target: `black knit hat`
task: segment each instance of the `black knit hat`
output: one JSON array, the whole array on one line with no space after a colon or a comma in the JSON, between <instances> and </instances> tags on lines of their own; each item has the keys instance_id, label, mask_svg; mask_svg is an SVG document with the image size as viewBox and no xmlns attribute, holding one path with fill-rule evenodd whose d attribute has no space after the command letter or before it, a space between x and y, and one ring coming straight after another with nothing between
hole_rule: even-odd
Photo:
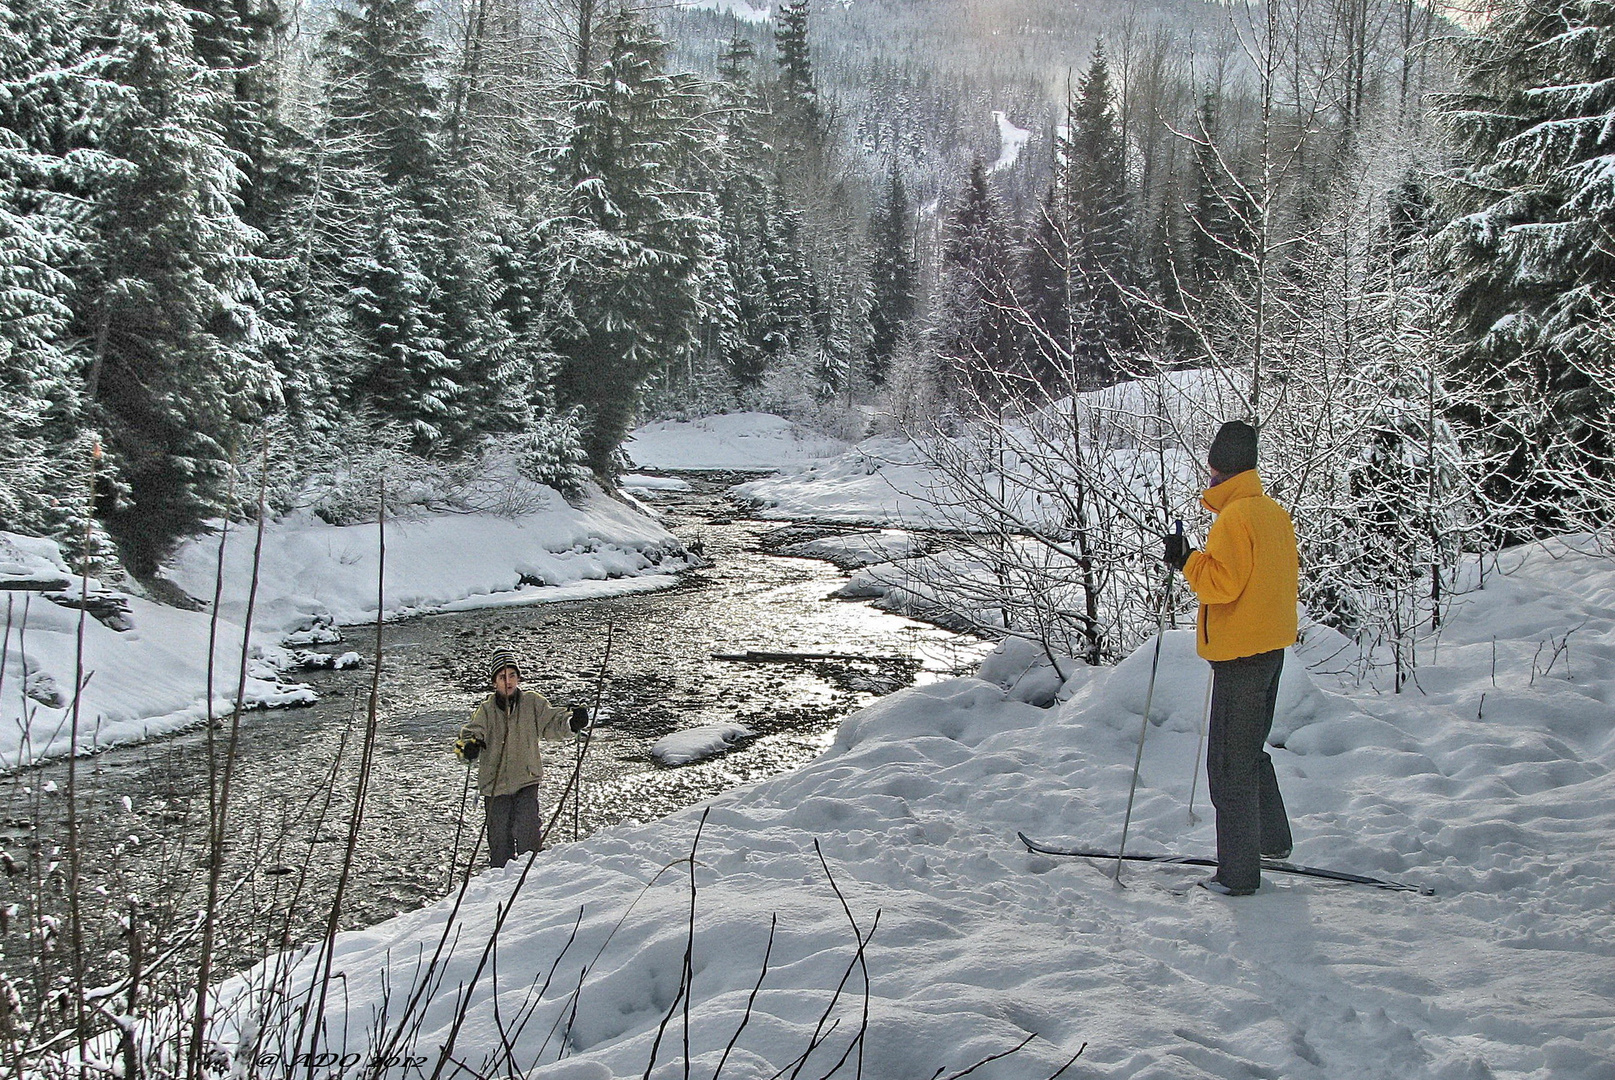
<instances>
[{"instance_id":1,"label":"black knit hat","mask_svg":"<svg viewBox=\"0 0 1615 1080\"><path fill-rule=\"evenodd\" d=\"M498 647L490 655L488 663L488 677L490 682L495 681L500 672L506 668L514 668L519 676L521 672L520 666L515 655L508 647Z\"/></svg>"},{"instance_id":2,"label":"black knit hat","mask_svg":"<svg viewBox=\"0 0 1615 1080\"><path fill-rule=\"evenodd\" d=\"M1257 431L1246 422L1235 420L1223 424L1212 443L1207 455L1207 463L1220 474L1231 476L1257 467Z\"/></svg>"}]
</instances>

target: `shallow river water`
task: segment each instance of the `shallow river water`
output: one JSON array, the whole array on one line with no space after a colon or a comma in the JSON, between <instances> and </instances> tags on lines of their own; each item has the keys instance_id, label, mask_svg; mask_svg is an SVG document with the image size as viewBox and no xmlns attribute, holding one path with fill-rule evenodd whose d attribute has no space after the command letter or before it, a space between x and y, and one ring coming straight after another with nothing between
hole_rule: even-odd
<instances>
[{"instance_id":1,"label":"shallow river water","mask_svg":"<svg viewBox=\"0 0 1615 1080\"><path fill-rule=\"evenodd\" d=\"M388 625L383 629L377 744L340 923L345 927L369 925L443 895L470 863L483 816L465 767L449 752L459 726L486 691L485 659L496 643L510 646L525 661L525 685L561 702L602 703L583 771L582 812L566 811L550 838L560 843L621 821L655 818L722 791L800 766L827 747L841 718L884 692L961 669L982 651L979 645L934 627L828 596L845 578L830 564L767 553L781 525L737 517L714 479L694 479L697 491L657 500L682 540L700 540L712 565L686 573L676 588L615 598L432 616ZM325 924L346 846L376 640L372 628L348 628L342 646L367 656L363 669L311 675L322 700L313 708L249 713L243 720L229 808L231 861L224 885L255 926L226 944L226 960L249 963L268 944L309 940ZM192 732L143 746L110 751L76 764L85 899L104 899L104 919L114 919L126 894L163 919L183 922L200 896L208 796L206 733ZM65 763L10 777L2 840L26 871L0 880L27 920L30 892L61 890ZM737 720L757 734L724 756L674 769L649 758L650 743L671 730ZM738 663L712 656L749 650L881 657L877 662ZM572 770L574 745L561 744L546 764L546 816ZM608 627L613 648L601 679Z\"/></svg>"}]
</instances>

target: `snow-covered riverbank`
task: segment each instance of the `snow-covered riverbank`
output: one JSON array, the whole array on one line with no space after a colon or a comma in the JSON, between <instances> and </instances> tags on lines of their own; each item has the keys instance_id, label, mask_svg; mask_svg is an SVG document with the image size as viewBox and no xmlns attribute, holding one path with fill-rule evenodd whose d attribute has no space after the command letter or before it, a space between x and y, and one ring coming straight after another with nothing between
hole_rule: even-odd
<instances>
[{"instance_id":1,"label":"snow-covered riverbank","mask_svg":"<svg viewBox=\"0 0 1615 1080\"><path fill-rule=\"evenodd\" d=\"M1299 861L1404 879L1436 891L1432 898L1271 875L1258 895L1236 901L1183 887L1192 870L1130 869L1118 891L1105 864L1030 855L1015 843L1016 831L1113 847L1120 832L1150 657L1147 648L1113 669L1083 670L1066 680L1065 704L1043 709L1017 699L1045 695L1049 672L1000 662L993 681L965 679L899 692L846 721L831 751L801 771L713 800L698 849L688 1045L696 1073L708 1076L751 1011L726 1067L735 1076L771 1076L823 1037L806 1070L822 1076L850 1049L845 1075L918 1080L1030 1043L972 1076L1045 1079L1087 1044L1068 1077L1610 1078L1615 1055L1615 973L1608 961L1615 908L1615 754L1607 703L1615 683L1615 566L1580 543L1548 542L1512 553L1513 572L1467 594L1420 660L1418 686L1398 695L1303 670L1332 649L1325 630L1291 658L1274 759L1294 820ZM654 1077L683 1076L683 1005L677 1005L691 900L685 864L700 814L693 810L650 825L617 828L543 854L525 879L519 865L478 876L459 912L440 986L468 984L502 905L512 905L499 940L497 973L484 969L449 1052L479 1069L496 1067L504 1026L516 1075L598 1079L644 1074L661 1021L672 1012ZM1203 784L1190 817L1206 671L1186 630L1168 635L1130 845L1135 850L1207 854L1214 844ZM333 1053L368 1054L383 1001L401 1002L450 914L446 903L340 939L334 968L343 977L344 1004L329 1017ZM432 1062L451 1040L456 993L433 999L407 1047ZM1544 672L1541 646L1575 628L1571 657ZM850 909L851 922L818 861L818 847ZM752 1001L774 920L778 923L762 986ZM255 1049L272 1066L285 1048L271 1041ZM867 985L851 924L866 936Z\"/></svg>"},{"instance_id":2,"label":"snow-covered riverbank","mask_svg":"<svg viewBox=\"0 0 1615 1080\"><path fill-rule=\"evenodd\" d=\"M236 697L244 626L257 563L250 643L242 699L248 708L306 705L314 694L294 673L306 663L361 663L363 656L342 642L341 627L374 623L379 608L387 619L442 612L598 598L668 587L693 563L680 542L659 523L654 507L635 500L682 487L680 481L629 476L621 499L594 489L570 503L558 492L513 475L487 478L520 513L469 513L417 507L387 523L384 558L376 525L332 525L305 511L269 522L259 552L254 529L238 524L180 544L161 575L197 603L195 611L90 584L126 610L115 627L85 618L81 666L78 611L31 592L6 592L9 628L0 675L0 769L65 754L75 744L82 753L168 733L229 712ZM684 424L653 424L639 431L629 445L644 467L763 471L793 467L841 452L845 446L770 415L740 414ZM66 581L68 593L79 587L53 543L0 533L0 574ZM223 578L217 622L210 616L223 544ZM82 668L85 683L77 701L78 739L73 740L75 674ZM300 655L323 648L323 658Z\"/></svg>"},{"instance_id":3,"label":"snow-covered riverbank","mask_svg":"<svg viewBox=\"0 0 1615 1080\"><path fill-rule=\"evenodd\" d=\"M304 649L325 646L325 663L361 662L341 641L340 626L375 622L380 580L382 613L388 619L433 612L593 598L669 586L690 562L681 544L652 517L597 491L574 506L546 488L536 509L518 516L418 512L387 524L384 575L376 526L333 526L305 516L272 521L264 531L243 700L249 708L306 704L314 692L295 680ZM222 541L224 572L219 617L113 592L128 611L119 630L91 618L83 620L83 691L78 703L78 747L81 753L172 732L207 718L210 655L214 716L228 714L235 700L256 546L254 530L240 526L181 544L164 575L189 596L212 604ZM68 752L72 735L74 677L79 667L79 612L31 593L11 592L0 702L0 766L11 767ZM0 537L12 546L12 563L70 578L53 543Z\"/></svg>"}]
</instances>

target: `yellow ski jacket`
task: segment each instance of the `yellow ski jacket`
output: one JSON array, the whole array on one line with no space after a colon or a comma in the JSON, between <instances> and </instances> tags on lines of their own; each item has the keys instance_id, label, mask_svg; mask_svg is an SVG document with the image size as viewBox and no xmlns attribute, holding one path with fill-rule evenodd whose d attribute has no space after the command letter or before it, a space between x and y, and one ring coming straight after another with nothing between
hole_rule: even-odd
<instances>
[{"instance_id":1,"label":"yellow ski jacket","mask_svg":"<svg viewBox=\"0 0 1615 1080\"><path fill-rule=\"evenodd\" d=\"M1182 571L1201 603L1197 639L1199 656L1209 661L1237 659L1287 647L1296 642L1299 563L1293 524L1285 509L1266 495L1257 472L1248 469L1203 492L1202 504L1216 516L1202 551L1192 552Z\"/></svg>"}]
</instances>

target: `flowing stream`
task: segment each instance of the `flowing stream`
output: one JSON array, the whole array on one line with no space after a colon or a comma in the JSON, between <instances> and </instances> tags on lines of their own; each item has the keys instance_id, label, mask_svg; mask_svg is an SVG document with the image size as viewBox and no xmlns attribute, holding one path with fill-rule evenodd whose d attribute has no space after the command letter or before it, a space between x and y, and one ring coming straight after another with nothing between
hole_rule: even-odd
<instances>
[{"instance_id":1,"label":"flowing stream","mask_svg":"<svg viewBox=\"0 0 1615 1080\"><path fill-rule=\"evenodd\" d=\"M373 628L352 627L334 651L357 650L368 657L362 669L309 675L322 698L315 708L248 713L242 720L227 817L231 857L224 884L235 910L251 912L249 934L238 919L223 951L227 962L248 963L270 946L309 940L322 931L344 860L352 861L339 919L344 928L370 925L447 893L480 839L482 811L467 769L450 752L459 727L486 691L485 659L496 644L510 646L524 661L524 685L557 701L601 706L583 772L581 811L565 810L549 840L558 844L619 822L655 818L725 790L797 767L827 748L841 719L886 691L960 670L983 651L978 642L858 603L828 598L845 577L828 563L769 554L782 526L735 516L719 479L691 477L692 492L656 499L675 533L703 545L711 566L685 574L675 589L613 598L430 616L384 626L377 735L362 816L349 856L350 828L376 643ZM105 921L123 917L132 902L161 934L193 918L203 896L209 792L207 732L198 731L77 761L75 806L81 832L81 899ZM45 904L32 899L65 892L67 764L57 763L10 777L1 839L17 871L1 880L12 917L40 933ZM648 756L652 742L675 729L736 720L756 733L726 755L673 769L658 765ZM575 746L561 743L545 766L546 817L573 768ZM868 661L732 662L711 655L747 651L855 655ZM608 627L613 647L602 673ZM0 970L21 950L6 950Z\"/></svg>"}]
</instances>

